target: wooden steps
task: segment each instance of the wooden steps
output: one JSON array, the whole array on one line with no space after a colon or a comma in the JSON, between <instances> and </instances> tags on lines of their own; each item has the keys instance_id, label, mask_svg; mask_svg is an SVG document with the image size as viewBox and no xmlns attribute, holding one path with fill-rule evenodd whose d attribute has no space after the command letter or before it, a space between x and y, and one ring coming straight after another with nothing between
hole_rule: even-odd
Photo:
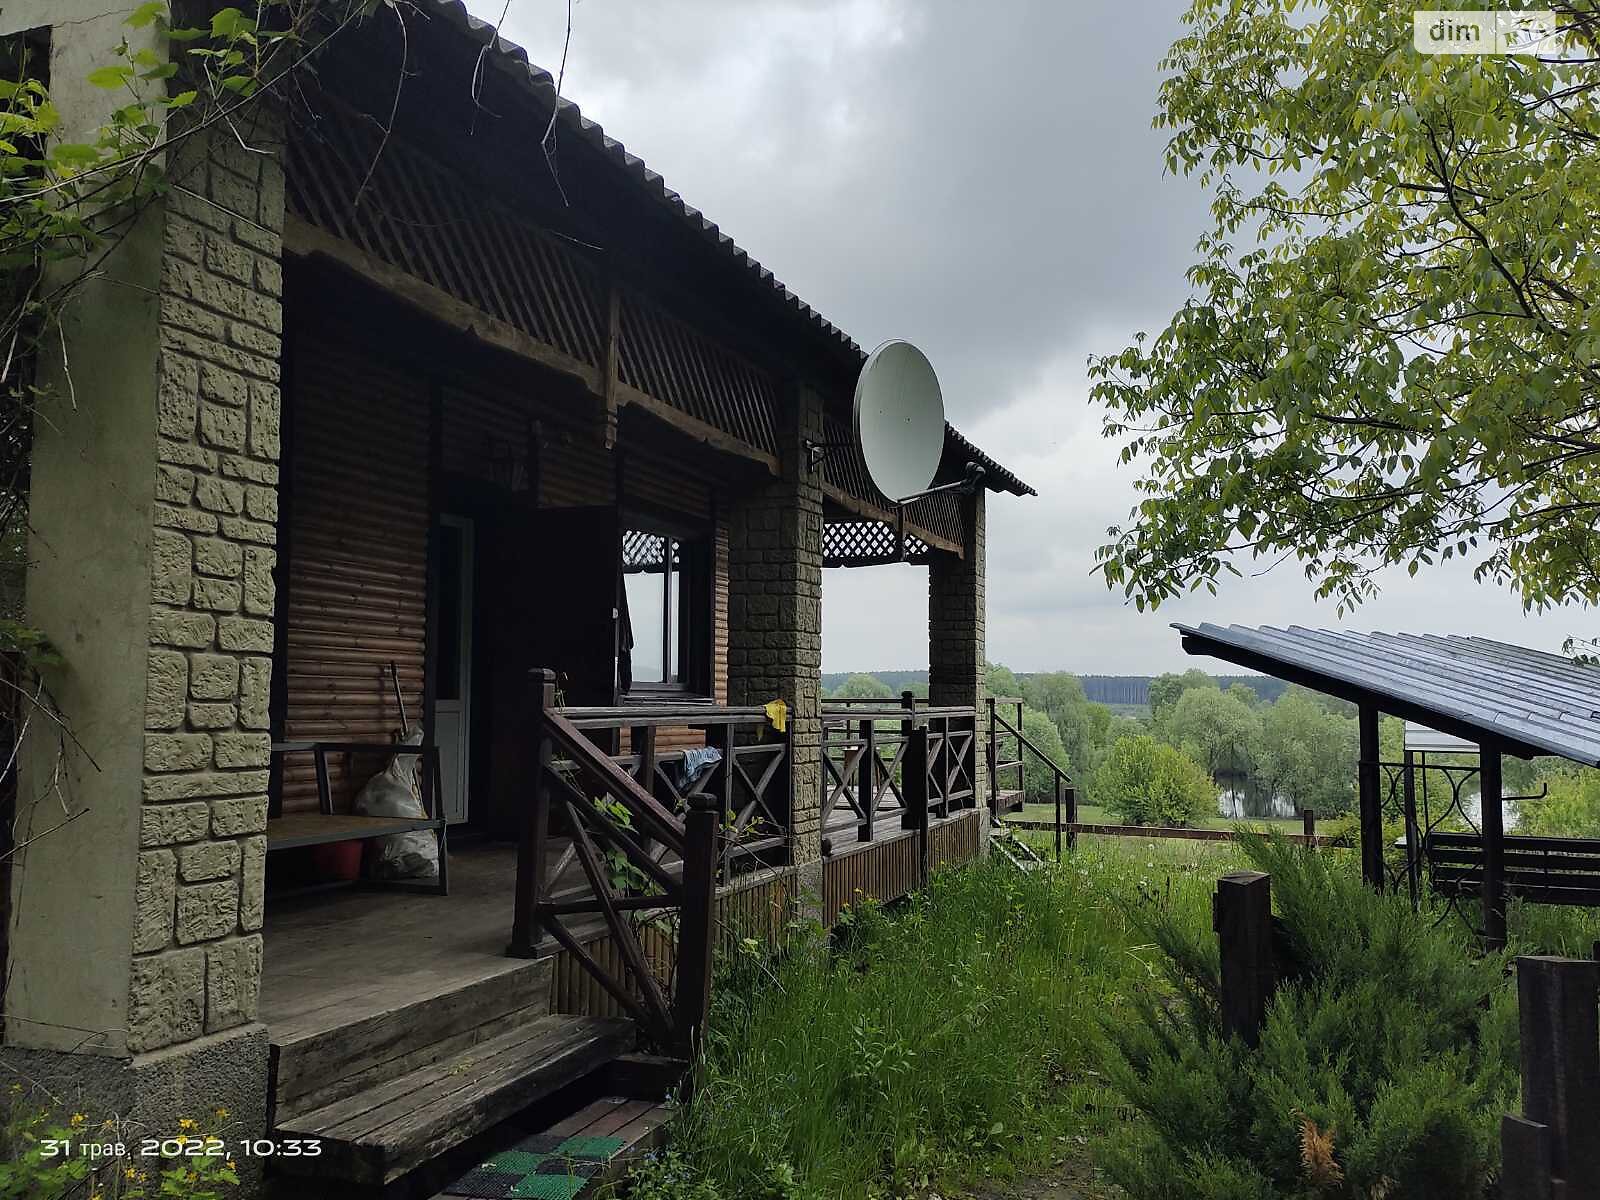
<instances>
[{"instance_id":1,"label":"wooden steps","mask_svg":"<svg viewBox=\"0 0 1600 1200\"><path fill-rule=\"evenodd\" d=\"M278 1160L277 1165L287 1172L366 1185L386 1184L633 1049L637 1033L630 1021L546 1015L519 1022L508 1030L323 1105L276 1121L277 1138L317 1138L322 1150L318 1156Z\"/></svg>"},{"instance_id":2,"label":"wooden steps","mask_svg":"<svg viewBox=\"0 0 1600 1200\"><path fill-rule=\"evenodd\" d=\"M463 984L452 976L441 977L432 988L413 976L406 976L407 1000L377 1004L365 996L318 1008L271 1024L270 1069L274 1124L280 1126L303 1113L329 1105L378 1084L465 1052L548 1013L552 962L544 958L502 969L510 960L488 959L495 972Z\"/></svg>"},{"instance_id":3,"label":"wooden steps","mask_svg":"<svg viewBox=\"0 0 1600 1200\"><path fill-rule=\"evenodd\" d=\"M494 1154L443 1189L433 1200L488 1200L508 1196L561 1196L573 1199L592 1196L623 1177L635 1161L663 1144L673 1108L663 1103L616 1095L603 1097L543 1131ZM538 1188L527 1181L537 1175Z\"/></svg>"}]
</instances>

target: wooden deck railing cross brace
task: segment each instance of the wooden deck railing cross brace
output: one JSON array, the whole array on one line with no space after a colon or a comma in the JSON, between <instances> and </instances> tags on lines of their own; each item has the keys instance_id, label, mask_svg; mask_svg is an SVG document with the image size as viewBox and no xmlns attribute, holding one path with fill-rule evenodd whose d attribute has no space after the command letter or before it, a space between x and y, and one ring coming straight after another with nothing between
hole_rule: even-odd
<instances>
[{"instance_id":1,"label":"wooden deck railing cross brace","mask_svg":"<svg viewBox=\"0 0 1600 1200\"><path fill-rule=\"evenodd\" d=\"M510 955L537 957L546 931L640 1024L648 1038L667 1051L690 1058L697 1049L709 1002L719 832L726 799L696 793L681 820L555 708L554 672L535 671L538 703L532 731L537 752L533 793L520 839ZM643 911L677 911L678 925L671 958L677 981L676 996L670 999L626 914ZM590 895L557 901L552 890L568 858L547 874L550 814L558 801L572 833L571 855L582 865ZM599 914L626 967L622 979L605 970L561 919L578 914ZM638 895L619 894L605 858L606 851L616 851L658 890ZM590 800L591 790L621 808L626 821L609 815ZM554 767L558 751L578 782ZM664 853L678 856L678 875L661 860ZM645 755L640 773L654 768Z\"/></svg>"}]
</instances>

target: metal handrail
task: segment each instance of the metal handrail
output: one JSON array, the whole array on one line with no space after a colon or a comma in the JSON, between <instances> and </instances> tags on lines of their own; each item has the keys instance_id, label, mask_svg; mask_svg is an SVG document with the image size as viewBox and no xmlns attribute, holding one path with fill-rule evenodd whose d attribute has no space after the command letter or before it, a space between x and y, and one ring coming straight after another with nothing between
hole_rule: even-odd
<instances>
[{"instance_id":1,"label":"metal handrail","mask_svg":"<svg viewBox=\"0 0 1600 1200\"><path fill-rule=\"evenodd\" d=\"M1067 849L1075 848L1077 832L1077 793L1070 774L1040 749L1020 728L1020 721L1015 727L997 712L996 701L990 702L991 748L996 743L997 727L1017 739L1019 749L1016 765L1023 766L1022 750L1026 749L1047 765L1053 773L1053 785L1055 808L1055 856L1059 862L1061 856L1064 831Z\"/></svg>"}]
</instances>

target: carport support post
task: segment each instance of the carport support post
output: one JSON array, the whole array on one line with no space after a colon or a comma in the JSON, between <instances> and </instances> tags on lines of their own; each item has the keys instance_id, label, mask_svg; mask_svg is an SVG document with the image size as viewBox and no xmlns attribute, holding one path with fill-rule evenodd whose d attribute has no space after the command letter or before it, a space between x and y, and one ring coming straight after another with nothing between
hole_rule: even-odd
<instances>
[{"instance_id":1,"label":"carport support post","mask_svg":"<svg viewBox=\"0 0 1600 1200\"><path fill-rule=\"evenodd\" d=\"M1377 890L1382 891L1384 880L1382 810L1380 783L1379 712L1369 701L1359 705L1359 743L1358 788L1362 873L1364 881Z\"/></svg>"},{"instance_id":2,"label":"carport support post","mask_svg":"<svg viewBox=\"0 0 1600 1200\"><path fill-rule=\"evenodd\" d=\"M1484 846L1482 890L1485 942L1492 951L1502 949L1506 942L1506 913L1504 883L1504 851L1502 758L1499 750L1483 744L1480 748L1480 768L1481 824Z\"/></svg>"}]
</instances>

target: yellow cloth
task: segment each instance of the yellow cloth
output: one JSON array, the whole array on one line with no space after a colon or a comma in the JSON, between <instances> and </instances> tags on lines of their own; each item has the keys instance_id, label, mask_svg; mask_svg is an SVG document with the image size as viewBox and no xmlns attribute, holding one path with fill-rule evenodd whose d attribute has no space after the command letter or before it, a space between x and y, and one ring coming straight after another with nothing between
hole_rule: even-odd
<instances>
[{"instance_id":1,"label":"yellow cloth","mask_svg":"<svg viewBox=\"0 0 1600 1200\"><path fill-rule=\"evenodd\" d=\"M780 733L786 733L787 717L787 706L785 700L777 699L768 703L764 706L767 719L776 731Z\"/></svg>"}]
</instances>

